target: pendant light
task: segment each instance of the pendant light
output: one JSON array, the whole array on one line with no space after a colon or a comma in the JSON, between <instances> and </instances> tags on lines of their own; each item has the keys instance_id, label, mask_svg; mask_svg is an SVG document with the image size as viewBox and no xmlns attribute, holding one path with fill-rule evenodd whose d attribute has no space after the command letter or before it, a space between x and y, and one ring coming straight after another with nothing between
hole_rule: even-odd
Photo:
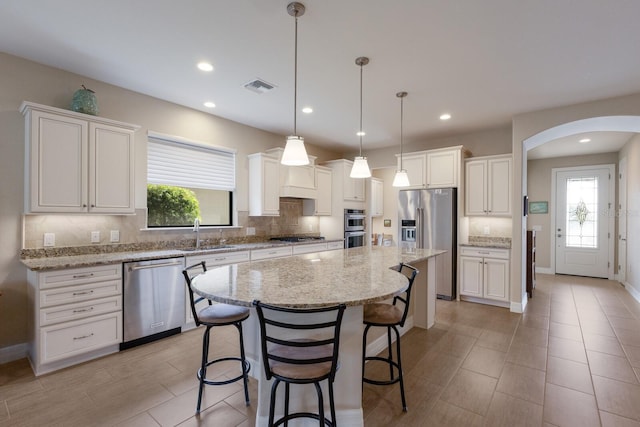
<instances>
[{"instance_id":1,"label":"pendant light","mask_svg":"<svg viewBox=\"0 0 640 427\"><path fill-rule=\"evenodd\" d=\"M295 32L294 75L294 118L293 135L288 136L285 148L281 160L281 164L291 166L297 166L306 165L310 163L304 144L304 139L297 135L297 44L298 46L297 37L298 17L303 15L305 11L305 7L302 3L296 2L288 3L287 10L288 14L295 17Z\"/></svg>"},{"instance_id":2,"label":"pendant light","mask_svg":"<svg viewBox=\"0 0 640 427\"><path fill-rule=\"evenodd\" d=\"M394 177L392 185L394 187L406 187L410 185L409 179L406 170L402 167L403 155L403 99L407 96L407 92L399 92L395 95L400 99L400 159L400 167L397 171Z\"/></svg>"},{"instance_id":3,"label":"pendant light","mask_svg":"<svg viewBox=\"0 0 640 427\"><path fill-rule=\"evenodd\" d=\"M355 61L356 65L360 66L360 126L358 134L359 135L360 149L359 156L355 157L353 166L350 175L351 178L368 178L372 176L367 162L367 158L362 156L362 137L364 133L362 129L362 117L363 105L362 96L363 66L369 64L369 58L365 57L358 57Z\"/></svg>"}]
</instances>

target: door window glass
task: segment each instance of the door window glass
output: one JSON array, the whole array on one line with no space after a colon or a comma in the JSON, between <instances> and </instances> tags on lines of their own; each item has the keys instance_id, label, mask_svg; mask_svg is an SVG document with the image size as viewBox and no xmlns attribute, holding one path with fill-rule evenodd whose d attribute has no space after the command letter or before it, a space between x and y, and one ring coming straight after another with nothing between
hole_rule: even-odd
<instances>
[{"instance_id":1,"label":"door window glass","mask_svg":"<svg viewBox=\"0 0 640 427\"><path fill-rule=\"evenodd\" d=\"M566 247L591 248L597 248L598 212L598 177L583 177L581 178L571 178L567 179L566 204L567 208L566 217Z\"/></svg>"}]
</instances>

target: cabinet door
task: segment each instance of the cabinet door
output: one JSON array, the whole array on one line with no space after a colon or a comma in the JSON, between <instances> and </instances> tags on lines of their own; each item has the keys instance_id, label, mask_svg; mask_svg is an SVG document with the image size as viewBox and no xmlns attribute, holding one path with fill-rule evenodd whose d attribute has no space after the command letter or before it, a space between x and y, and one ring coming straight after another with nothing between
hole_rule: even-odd
<instances>
[{"instance_id":1,"label":"cabinet door","mask_svg":"<svg viewBox=\"0 0 640 427\"><path fill-rule=\"evenodd\" d=\"M449 151L445 151L427 152L427 188L437 188L458 187L459 164L460 154L459 150L453 150Z\"/></svg>"},{"instance_id":2,"label":"cabinet door","mask_svg":"<svg viewBox=\"0 0 640 427\"><path fill-rule=\"evenodd\" d=\"M484 260L484 297L490 299L504 301L509 301L509 260L502 260L486 258Z\"/></svg>"},{"instance_id":3,"label":"cabinet door","mask_svg":"<svg viewBox=\"0 0 640 427\"><path fill-rule=\"evenodd\" d=\"M343 170L343 194L344 200L359 201L365 201L365 180L360 178L351 178L350 175L353 164L353 162L345 162Z\"/></svg>"},{"instance_id":4,"label":"cabinet door","mask_svg":"<svg viewBox=\"0 0 640 427\"><path fill-rule=\"evenodd\" d=\"M74 213L87 211L88 195L87 178L88 162L88 130L88 122L38 111L32 111L28 130L29 134L27 143L30 144L30 157L29 161L30 177L30 202L27 208L33 212L63 212Z\"/></svg>"},{"instance_id":5,"label":"cabinet door","mask_svg":"<svg viewBox=\"0 0 640 427\"><path fill-rule=\"evenodd\" d=\"M134 213L134 140L132 131L102 124L90 123L89 132L89 186L90 190L89 203L89 211L96 213Z\"/></svg>"},{"instance_id":6,"label":"cabinet door","mask_svg":"<svg viewBox=\"0 0 640 427\"><path fill-rule=\"evenodd\" d=\"M420 154L410 155L403 155L402 166L407 172L410 185L408 188L426 188L426 156L425 152ZM398 167L400 167L400 159L398 159Z\"/></svg>"},{"instance_id":7,"label":"cabinet door","mask_svg":"<svg viewBox=\"0 0 640 427\"><path fill-rule=\"evenodd\" d=\"M460 256L460 294L477 297L483 297L483 258Z\"/></svg>"},{"instance_id":8,"label":"cabinet door","mask_svg":"<svg viewBox=\"0 0 640 427\"><path fill-rule=\"evenodd\" d=\"M315 201L315 215L332 215L332 206L331 202L332 196L332 174L331 170L327 170L316 168L317 198Z\"/></svg>"},{"instance_id":9,"label":"cabinet door","mask_svg":"<svg viewBox=\"0 0 640 427\"><path fill-rule=\"evenodd\" d=\"M492 159L488 161L488 186L487 190L488 208L488 213L491 215L511 216L511 202L512 180L511 166L512 162L511 158L503 158L501 159Z\"/></svg>"},{"instance_id":10,"label":"cabinet door","mask_svg":"<svg viewBox=\"0 0 640 427\"><path fill-rule=\"evenodd\" d=\"M279 216L279 160L259 153L254 155L249 155L249 216Z\"/></svg>"},{"instance_id":11,"label":"cabinet door","mask_svg":"<svg viewBox=\"0 0 640 427\"><path fill-rule=\"evenodd\" d=\"M383 190L384 182L378 179L372 178L370 182L371 186L371 190L370 211L372 217L378 217L383 215Z\"/></svg>"},{"instance_id":12,"label":"cabinet door","mask_svg":"<svg viewBox=\"0 0 640 427\"><path fill-rule=\"evenodd\" d=\"M486 205L487 167L486 161L469 161L465 163L465 215L486 215L487 210Z\"/></svg>"}]
</instances>

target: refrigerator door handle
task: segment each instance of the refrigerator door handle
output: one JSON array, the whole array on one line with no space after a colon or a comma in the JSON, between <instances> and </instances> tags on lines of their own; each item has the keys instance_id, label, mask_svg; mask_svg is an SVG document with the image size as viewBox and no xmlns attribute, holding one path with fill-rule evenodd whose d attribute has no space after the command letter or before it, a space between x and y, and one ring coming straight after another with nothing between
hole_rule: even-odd
<instances>
[{"instance_id":1,"label":"refrigerator door handle","mask_svg":"<svg viewBox=\"0 0 640 427\"><path fill-rule=\"evenodd\" d=\"M418 248L422 248L424 247L423 242L423 208L416 208L416 229L417 227L416 246Z\"/></svg>"}]
</instances>

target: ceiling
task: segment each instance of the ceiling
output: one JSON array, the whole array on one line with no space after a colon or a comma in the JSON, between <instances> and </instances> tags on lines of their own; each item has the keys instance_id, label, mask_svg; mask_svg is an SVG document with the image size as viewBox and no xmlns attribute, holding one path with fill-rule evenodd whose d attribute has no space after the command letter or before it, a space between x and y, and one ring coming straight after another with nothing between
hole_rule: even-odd
<instances>
[{"instance_id":1,"label":"ceiling","mask_svg":"<svg viewBox=\"0 0 640 427\"><path fill-rule=\"evenodd\" d=\"M297 130L308 142L350 152L358 148L360 70L354 58L367 55L371 62L363 68L363 151L397 144L400 137L400 102L395 95L400 90L409 92L404 102L404 141L410 143L509 124L514 114L640 92L640 55L636 54L640 39L640 2L633 0L456 0L302 0L308 10L298 20L298 107L313 106L313 114L298 113ZM18 56L283 135L293 132L294 70L294 19L285 11L289 0L108 0L3 0L0 4L0 50ZM276 86L270 93L256 94L242 86L257 77ZM210 61L216 69L207 74L195 68L197 61ZM453 116L449 121L438 120L445 111ZM204 101L215 101L215 109L203 107Z\"/></svg>"}]
</instances>

